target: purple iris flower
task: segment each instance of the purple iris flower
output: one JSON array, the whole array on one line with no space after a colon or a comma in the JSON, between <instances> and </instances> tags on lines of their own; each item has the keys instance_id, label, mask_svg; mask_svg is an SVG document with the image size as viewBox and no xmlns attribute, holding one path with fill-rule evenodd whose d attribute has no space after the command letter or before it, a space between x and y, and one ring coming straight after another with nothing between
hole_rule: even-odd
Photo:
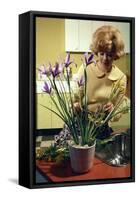
<instances>
[{"instance_id":1,"label":"purple iris flower","mask_svg":"<svg viewBox=\"0 0 138 200\"><path fill-rule=\"evenodd\" d=\"M53 75L54 78L59 75L62 71L62 67L63 69L62 65L57 62L56 62L54 66L52 68L52 66L50 63L49 66L50 70L52 75Z\"/></svg>"},{"instance_id":2,"label":"purple iris flower","mask_svg":"<svg viewBox=\"0 0 138 200\"><path fill-rule=\"evenodd\" d=\"M42 65L42 67L41 65L39 69L38 67L38 71L40 72L40 75L46 75L47 74L47 70L45 65Z\"/></svg>"},{"instance_id":3,"label":"purple iris flower","mask_svg":"<svg viewBox=\"0 0 138 200\"><path fill-rule=\"evenodd\" d=\"M47 92L46 93L50 94L52 89L51 86L48 85L46 81L45 83L44 81L43 92Z\"/></svg>"},{"instance_id":4,"label":"purple iris flower","mask_svg":"<svg viewBox=\"0 0 138 200\"><path fill-rule=\"evenodd\" d=\"M84 55L85 63L86 67L87 66L93 62L95 62L93 60L94 54L92 52L90 56L89 57L88 53L85 53Z\"/></svg>"},{"instance_id":5,"label":"purple iris flower","mask_svg":"<svg viewBox=\"0 0 138 200\"><path fill-rule=\"evenodd\" d=\"M80 80L77 81L79 87L83 86L85 82L85 79L83 75L82 75L80 79Z\"/></svg>"},{"instance_id":6,"label":"purple iris flower","mask_svg":"<svg viewBox=\"0 0 138 200\"><path fill-rule=\"evenodd\" d=\"M76 63L73 62L75 61L70 61L70 53L67 54L67 55L64 63L66 68L71 64L73 64L71 63L75 64L76 68L77 67Z\"/></svg>"},{"instance_id":7,"label":"purple iris flower","mask_svg":"<svg viewBox=\"0 0 138 200\"><path fill-rule=\"evenodd\" d=\"M42 79L42 75L47 75L48 77L51 73L50 68L46 68L45 64L44 66L43 64L39 69L38 67L39 74L40 72L40 76Z\"/></svg>"}]
</instances>

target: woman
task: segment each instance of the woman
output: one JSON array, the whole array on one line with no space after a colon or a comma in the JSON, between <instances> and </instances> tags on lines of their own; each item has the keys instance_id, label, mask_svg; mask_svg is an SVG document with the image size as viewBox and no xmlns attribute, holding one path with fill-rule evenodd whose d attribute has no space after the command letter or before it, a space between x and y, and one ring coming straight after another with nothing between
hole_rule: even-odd
<instances>
[{"instance_id":1,"label":"woman","mask_svg":"<svg viewBox=\"0 0 138 200\"><path fill-rule=\"evenodd\" d=\"M124 97L126 89L126 76L114 63L113 65L113 61L118 59L122 56L124 55L124 44L121 35L120 31L116 28L112 26L102 26L95 31L92 42L91 49L97 58L96 62L89 65L86 70L87 70L87 99L88 107L89 111L94 112L96 112L97 108L102 104L104 104L104 102L108 102L104 105L104 108L107 113L111 111L120 98ZM120 80L120 85L121 89L119 94L112 101L109 101L109 99L113 85L113 84L118 83L116 82ZM105 131L99 136L102 140L103 139L109 136L112 131L112 129L107 125L106 124ZM78 72L78 80L83 74L83 66L81 66ZM78 111L80 107L80 106L78 102L76 101L77 102L73 105L75 106ZM118 115L112 120L117 121L121 116L122 115ZM81 93L83 98L83 88L81 88ZM77 96L76 94L76 98L77 100Z\"/></svg>"},{"instance_id":2,"label":"woman","mask_svg":"<svg viewBox=\"0 0 138 200\"><path fill-rule=\"evenodd\" d=\"M118 59L122 56L124 55L124 44L121 35L120 31L116 28L112 26L102 26L96 30L93 36L91 48L91 51L94 53L97 58L96 62L92 63L86 67L87 75L87 96L88 110L91 112L96 112L98 107L104 104L104 108L107 113L111 111L115 105L119 100L119 99L124 97L126 89L126 76L117 66L113 64L113 61ZM120 85L121 89L118 95L111 101L109 100L113 84L117 83L120 79ZM108 126L110 125L106 124L103 131L99 134L97 138L100 139L104 139L110 136L110 134L114 131ZM78 94L82 93L81 94L81 98L83 98L83 85L75 95L74 102L74 106L77 112L81 109L81 108L80 104L78 100L79 98ZM84 73L84 68L85 67L81 66L77 74L79 80L81 78ZM120 120L118 119L122 116L120 114L113 118L114 121ZM67 132L67 128L65 125L65 127L62 131L62 133Z\"/></svg>"}]
</instances>

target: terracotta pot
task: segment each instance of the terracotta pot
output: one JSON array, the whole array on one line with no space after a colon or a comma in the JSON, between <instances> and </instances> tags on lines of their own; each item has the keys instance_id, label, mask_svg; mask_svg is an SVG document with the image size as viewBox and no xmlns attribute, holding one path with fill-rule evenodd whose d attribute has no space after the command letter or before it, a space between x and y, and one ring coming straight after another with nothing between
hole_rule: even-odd
<instances>
[{"instance_id":1,"label":"terracotta pot","mask_svg":"<svg viewBox=\"0 0 138 200\"><path fill-rule=\"evenodd\" d=\"M74 145L70 143L69 144L69 149L71 165L73 171L77 173L83 173L87 172L92 168L93 164L94 157L95 153L95 144L92 146L82 146Z\"/></svg>"}]
</instances>

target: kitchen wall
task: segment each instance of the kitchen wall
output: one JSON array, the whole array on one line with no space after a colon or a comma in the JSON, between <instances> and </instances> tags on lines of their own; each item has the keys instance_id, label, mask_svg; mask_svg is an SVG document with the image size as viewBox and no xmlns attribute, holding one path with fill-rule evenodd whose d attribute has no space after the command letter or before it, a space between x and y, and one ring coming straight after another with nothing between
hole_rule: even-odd
<instances>
[{"instance_id":1,"label":"kitchen wall","mask_svg":"<svg viewBox=\"0 0 138 200\"><path fill-rule=\"evenodd\" d=\"M38 66L44 63L48 63L49 61L53 63L57 60L58 57L63 56L65 55L64 48L65 44L64 43L64 21L63 19L59 20L60 19L45 18L41 18L37 17L36 20L36 62L37 66Z\"/></svg>"},{"instance_id":2,"label":"kitchen wall","mask_svg":"<svg viewBox=\"0 0 138 200\"><path fill-rule=\"evenodd\" d=\"M37 69L40 65L44 64L48 64L50 61L53 65L55 61L60 60L60 59L65 57L66 54L65 49L65 23L64 19L46 18L37 17L36 20L36 67ZM45 101L45 97L41 94L37 94L37 127L38 129L45 128L49 128L52 124L52 120L54 119L54 127L62 127L62 122L43 108L38 105L38 99L42 98L41 99L41 102ZM116 61L115 64L125 73L129 75L130 73L130 57L128 53L127 55ZM81 64L81 58L83 55L83 53L71 53L71 58L75 60L75 62L78 64L78 68L72 67L73 74L74 73L76 73L78 69ZM129 119L128 114L123 116L121 120L122 121L113 124L113 126L118 127L122 126L123 124L124 128L128 123L129 125ZM36 68L36 77L38 78L38 71ZM50 118L53 116L54 118Z\"/></svg>"}]
</instances>

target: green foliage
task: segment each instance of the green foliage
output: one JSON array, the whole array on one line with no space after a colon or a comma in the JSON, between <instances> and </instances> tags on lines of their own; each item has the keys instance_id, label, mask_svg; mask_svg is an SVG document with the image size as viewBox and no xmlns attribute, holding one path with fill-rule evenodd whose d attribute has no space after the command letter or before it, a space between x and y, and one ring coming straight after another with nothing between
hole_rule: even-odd
<instances>
[{"instance_id":1,"label":"green foliage","mask_svg":"<svg viewBox=\"0 0 138 200\"><path fill-rule=\"evenodd\" d=\"M67 147L64 147L62 148L55 145L50 144L52 145L48 147L47 146L44 152L42 153L38 159L41 159L39 160L43 159L47 161L59 161L64 159L64 160L69 158L69 151Z\"/></svg>"}]
</instances>

